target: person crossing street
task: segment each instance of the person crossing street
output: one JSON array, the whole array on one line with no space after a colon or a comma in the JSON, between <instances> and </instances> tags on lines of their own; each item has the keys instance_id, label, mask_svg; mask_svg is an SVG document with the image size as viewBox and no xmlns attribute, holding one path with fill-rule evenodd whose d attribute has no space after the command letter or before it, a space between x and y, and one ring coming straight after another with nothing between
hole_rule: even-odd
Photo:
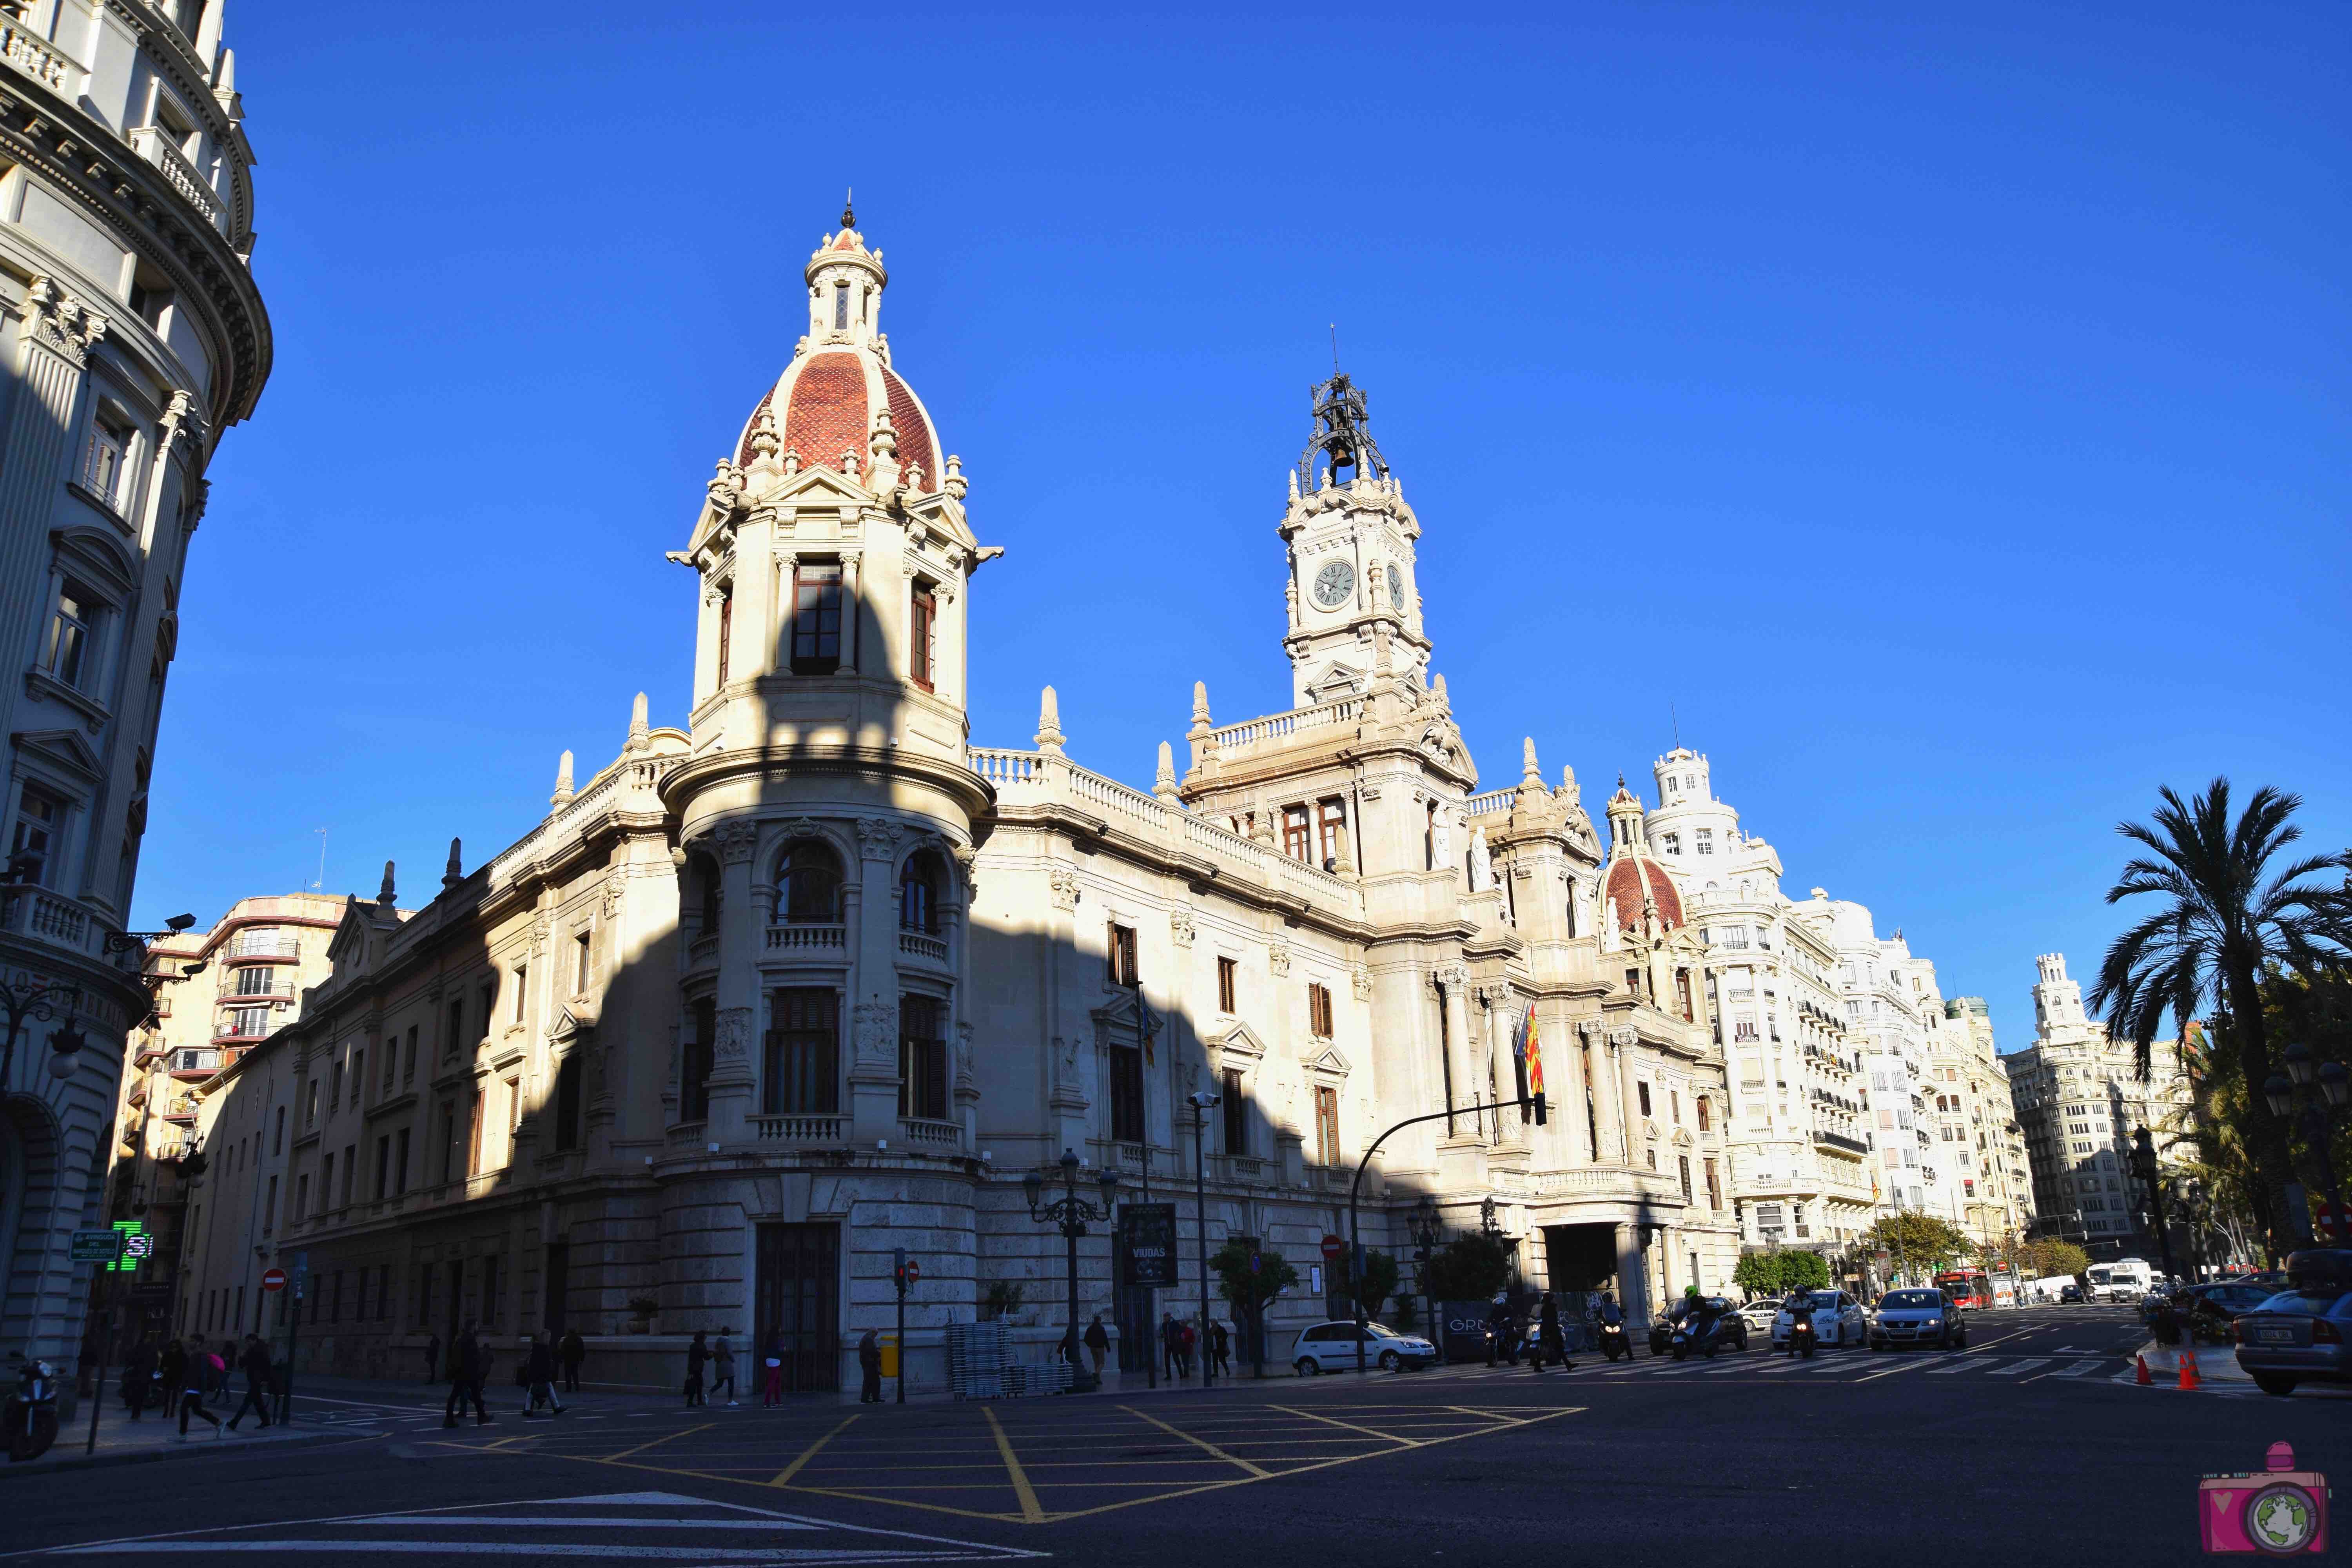
<instances>
[{"instance_id":1,"label":"person crossing street","mask_svg":"<svg viewBox=\"0 0 2352 1568\"><path fill-rule=\"evenodd\" d=\"M271 1385L271 1365L268 1351L258 1335L248 1334L237 1364L247 1376L246 1397L226 1425L226 1431L235 1432L248 1410L256 1415L261 1428L267 1429L272 1423L268 1409L268 1394Z\"/></svg>"}]
</instances>

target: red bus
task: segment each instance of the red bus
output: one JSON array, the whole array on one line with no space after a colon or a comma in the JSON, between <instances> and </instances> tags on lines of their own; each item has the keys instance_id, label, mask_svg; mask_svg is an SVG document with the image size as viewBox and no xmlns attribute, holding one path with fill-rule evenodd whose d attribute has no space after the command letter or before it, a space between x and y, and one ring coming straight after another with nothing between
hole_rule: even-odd
<instances>
[{"instance_id":1,"label":"red bus","mask_svg":"<svg viewBox=\"0 0 2352 1568\"><path fill-rule=\"evenodd\" d=\"M1994 1305L1991 1286L1985 1271L1979 1268L1963 1268L1937 1274L1934 1279L1935 1285L1950 1296L1965 1310L1989 1310Z\"/></svg>"}]
</instances>

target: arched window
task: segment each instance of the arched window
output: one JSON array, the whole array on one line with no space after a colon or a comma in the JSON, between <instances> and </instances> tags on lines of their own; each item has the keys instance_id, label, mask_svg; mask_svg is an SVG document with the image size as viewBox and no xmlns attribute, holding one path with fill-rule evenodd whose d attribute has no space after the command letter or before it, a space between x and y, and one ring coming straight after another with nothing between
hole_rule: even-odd
<instances>
[{"instance_id":1,"label":"arched window","mask_svg":"<svg viewBox=\"0 0 2352 1568\"><path fill-rule=\"evenodd\" d=\"M785 858L779 900L780 911L785 923L835 923L843 919L843 876L840 860L829 846L814 841L802 841L792 847Z\"/></svg>"},{"instance_id":2,"label":"arched window","mask_svg":"<svg viewBox=\"0 0 2352 1568\"><path fill-rule=\"evenodd\" d=\"M910 856L903 868L899 888L899 926L904 931L932 934L938 932L940 882L936 857L927 851Z\"/></svg>"}]
</instances>

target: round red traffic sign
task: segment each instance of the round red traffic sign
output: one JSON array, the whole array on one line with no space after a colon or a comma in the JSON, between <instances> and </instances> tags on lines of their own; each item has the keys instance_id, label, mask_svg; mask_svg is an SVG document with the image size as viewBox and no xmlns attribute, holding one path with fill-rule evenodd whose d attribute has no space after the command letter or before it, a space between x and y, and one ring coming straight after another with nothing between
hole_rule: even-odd
<instances>
[{"instance_id":1,"label":"round red traffic sign","mask_svg":"<svg viewBox=\"0 0 2352 1568\"><path fill-rule=\"evenodd\" d=\"M919 1279L919 1266L918 1261L910 1258L905 1266L905 1276L907 1282L910 1285L917 1283Z\"/></svg>"},{"instance_id":2,"label":"round red traffic sign","mask_svg":"<svg viewBox=\"0 0 2352 1568\"><path fill-rule=\"evenodd\" d=\"M266 1270L262 1278L262 1288L265 1291L273 1292L282 1290L288 1283L288 1277L282 1268L274 1267Z\"/></svg>"},{"instance_id":3,"label":"round red traffic sign","mask_svg":"<svg viewBox=\"0 0 2352 1568\"><path fill-rule=\"evenodd\" d=\"M1334 1234L1327 1234L1322 1237L1320 1245L1322 1255L1326 1259L1335 1261L1345 1256L1346 1245L1342 1238Z\"/></svg>"}]
</instances>

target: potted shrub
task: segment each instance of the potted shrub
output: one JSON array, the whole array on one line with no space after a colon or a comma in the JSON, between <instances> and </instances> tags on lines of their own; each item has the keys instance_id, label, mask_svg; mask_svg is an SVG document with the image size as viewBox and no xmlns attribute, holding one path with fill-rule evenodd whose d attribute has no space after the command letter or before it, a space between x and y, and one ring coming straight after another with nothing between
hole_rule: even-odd
<instances>
[{"instance_id":1,"label":"potted shrub","mask_svg":"<svg viewBox=\"0 0 2352 1568\"><path fill-rule=\"evenodd\" d=\"M658 1310L658 1300L649 1295L631 1299L627 1306L635 1321L632 1327L632 1332L647 1333L652 1332L652 1321Z\"/></svg>"}]
</instances>

